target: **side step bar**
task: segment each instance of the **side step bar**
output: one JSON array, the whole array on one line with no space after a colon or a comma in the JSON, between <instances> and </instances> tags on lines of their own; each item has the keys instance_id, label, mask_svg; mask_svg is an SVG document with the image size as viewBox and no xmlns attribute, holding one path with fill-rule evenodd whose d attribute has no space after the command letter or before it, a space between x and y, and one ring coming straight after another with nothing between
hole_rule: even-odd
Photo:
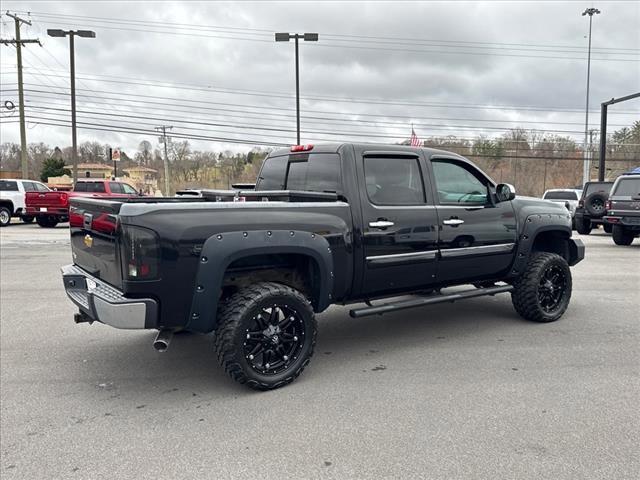
<instances>
[{"instance_id":1,"label":"side step bar","mask_svg":"<svg viewBox=\"0 0 640 480\"><path fill-rule=\"evenodd\" d=\"M483 296L492 296L496 294L510 292L515 288L511 285L506 285L502 286L495 286L464 291L448 294L437 294L427 297L402 301L394 303L389 303L354 309L350 310L350 317L357 318L373 315L377 315L392 312L439 303L450 302L471 298Z\"/></svg>"}]
</instances>

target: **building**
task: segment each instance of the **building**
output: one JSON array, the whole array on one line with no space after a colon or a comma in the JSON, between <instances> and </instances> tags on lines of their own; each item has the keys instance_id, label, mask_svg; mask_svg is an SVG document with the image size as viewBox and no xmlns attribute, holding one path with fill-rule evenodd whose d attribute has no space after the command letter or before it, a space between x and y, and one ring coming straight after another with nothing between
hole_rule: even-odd
<instances>
[{"instance_id":1,"label":"building","mask_svg":"<svg viewBox=\"0 0 640 480\"><path fill-rule=\"evenodd\" d=\"M78 178L96 178L100 179L111 178L113 174L113 167L109 165L105 164L97 163L78 163ZM65 169L66 168L73 172L73 165L65 165Z\"/></svg>"},{"instance_id":2,"label":"building","mask_svg":"<svg viewBox=\"0 0 640 480\"><path fill-rule=\"evenodd\" d=\"M139 166L128 168L123 169L124 173L128 176L127 182L133 186L138 190L146 194L155 194L158 187L158 171L149 167Z\"/></svg>"}]
</instances>

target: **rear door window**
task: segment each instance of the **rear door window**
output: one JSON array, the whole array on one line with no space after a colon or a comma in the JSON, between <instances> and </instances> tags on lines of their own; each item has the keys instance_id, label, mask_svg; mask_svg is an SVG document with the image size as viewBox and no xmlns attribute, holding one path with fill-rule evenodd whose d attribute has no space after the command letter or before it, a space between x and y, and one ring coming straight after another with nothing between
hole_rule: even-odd
<instances>
[{"instance_id":1,"label":"rear door window","mask_svg":"<svg viewBox=\"0 0 640 480\"><path fill-rule=\"evenodd\" d=\"M110 182L109 184L111 193L118 194L125 194L124 189L122 184L117 182Z\"/></svg>"},{"instance_id":2,"label":"rear door window","mask_svg":"<svg viewBox=\"0 0 640 480\"><path fill-rule=\"evenodd\" d=\"M418 158L410 157L391 158L379 157L364 157L364 165L366 188L369 199L374 205L419 205L425 203L425 192Z\"/></svg>"},{"instance_id":3,"label":"rear door window","mask_svg":"<svg viewBox=\"0 0 640 480\"><path fill-rule=\"evenodd\" d=\"M37 189L34 183L32 182L23 181L23 187L25 192L32 192L37 191Z\"/></svg>"},{"instance_id":4,"label":"rear door window","mask_svg":"<svg viewBox=\"0 0 640 480\"><path fill-rule=\"evenodd\" d=\"M0 191L19 191L17 181L0 180Z\"/></svg>"}]
</instances>

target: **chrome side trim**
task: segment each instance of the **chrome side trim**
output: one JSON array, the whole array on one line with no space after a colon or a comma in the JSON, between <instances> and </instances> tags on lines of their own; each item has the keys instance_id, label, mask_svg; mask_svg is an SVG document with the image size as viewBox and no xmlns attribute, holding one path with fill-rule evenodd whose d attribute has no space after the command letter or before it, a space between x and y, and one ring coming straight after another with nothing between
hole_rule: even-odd
<instances>
[{"instance_id":1,"label":"chrome side trim","mask_svg":"<svg viewBox=\"0 0 640 480\"><path fill-rule=\"evenodd\" d=\"M512 251L516 243L506 243L504 244L500 244L481 246L459 248L443 249L441 251L441 255L443 258L450 257L458 257L478 254L495 253L504 253Z\"/></svg>"},{"instance_id":2,"label":"chrome side trim","mask_svg":"<svg viewBox=\"0 0 640 480\"><path fill-rule=\"evenodd\" d=\"M428 251L424 251L404 253L373 256L367 256L366 259L369 263L370 262L399 259L405 259L418 258L431 259L435 258L437 254L437 250L432 250Z\"/></svg>"}]
</instances>

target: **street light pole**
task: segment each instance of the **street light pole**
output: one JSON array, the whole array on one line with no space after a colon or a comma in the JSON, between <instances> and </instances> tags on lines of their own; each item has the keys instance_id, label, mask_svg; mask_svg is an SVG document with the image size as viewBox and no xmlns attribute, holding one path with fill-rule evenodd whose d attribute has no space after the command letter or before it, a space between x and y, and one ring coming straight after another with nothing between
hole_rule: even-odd
<instances>
[{"instance_id":1,"label":"street light pole","mask_svg":"<svg viewBox=\"0 0 640 480\"><path fill-rule=\"evenodd\" d=\"M601 14L600 10L593 8L587 8L582 14L582 16L589 15L589 25L588 48L587 84L586 89L585 127L583 150L583 185L590 180L590 163L589 152L587 148L589 133L588 122L589 124L589 101L590 79L590 66L591 44L592 20L594 14Z\"/></svg>"},{"instance_id":2,"label":"street light pole","mask_svg":"<svg viewBox=\"0 0 640 480\"><path fill-rule=\"evenodd\" d=\"M284 41L288 42L290 39L294 39L295 43L295 64L296 86L296 121L297 141L297 145L301 145L300 130L300 104L299 81L299 39L301 38L305 41L318 41L318 33L291 34L287 32L288 33L275 33L275 41L278 42Z\"/></svg>"},{"instance_id":3,"label":"street light pole","mask_svg":"<svg viewBox=\"0 0 640 480\"><path fill-rule=\"evenodd\" d=\"M71 97L72 132L72 153L73 175L73 182L76 183L78 178L77 143L76 120L76 106L75 83L75 35L86 38L95 38L95 32L87 30L71 30L67 31L56 29L47 29L48 36L55 37L69 36L70 60L70 75Z\"/></svg>"}]
</instances>

